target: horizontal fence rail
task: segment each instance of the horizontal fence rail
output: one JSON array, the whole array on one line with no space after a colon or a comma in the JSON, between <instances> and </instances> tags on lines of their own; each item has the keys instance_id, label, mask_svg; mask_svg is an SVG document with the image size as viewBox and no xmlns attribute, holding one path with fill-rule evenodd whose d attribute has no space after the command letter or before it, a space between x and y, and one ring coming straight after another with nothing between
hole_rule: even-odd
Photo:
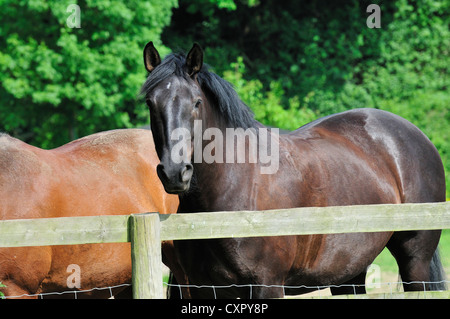
<instances>
[{"instance_id":1,"label":"horizontal fence rail","mask_svg":"<svg viewBox=\"0 0 450 319\"><path fill-rule=\"evenodd\" d=\"M223 212L167 215L161 215L161 240L201 239L276 236L320 234L395 231L443 229L450 228L450 203L398 204L374 205L317 207L312 207L258 211Z\"/></svg>"},{"instance_id":2,"label":"horizontal fence rail","mask_svg":"<svg viewBox=\"0 0 450 319\"><path fill-rule=\"evenodd\" d=\"M51 218L12 220L0 220L0 247L14 247L132 242L132 252L133 260L139 263L133 270L133 285L147 285L146 289L133 286L135 298L150 297L162 297L161 286L150 288L151 274L159 276L160 270L154 268L160 266L160 242L166 240L209 239L218 238L276 236L368 232L444 229L450 229L450 202L442 203L399 204L367 205L323 207L312 207L258 211L217 212L166 215L146 214Z\"/></svg>"},{"instance_id":3,"label":"horizontal fence rail","mask_svg":"<svg viewBox=\"0 0 450 319\"><path fill-rule=\"evenodd\" d=\"M111 243L130 242L128 231L128 221L131 215L108 215L105 216L67 217L12 220L6 220L0 221L0 247L15 247L36 246L59 245L88 244L93 243Z\"/></svg>"},{"instance_id":4,"label":"horizontal fence rail","mask_svg":"<svg viewBox=\"0 0 450 319\"><path fill-rule=\"evenodd\" d=\"M246 211L160 215L161 229L161 240L205 239L220 238L274 236L368 232L445 229L450 228L450 202L444 203L394 204L297 208L262 211ZM130 238L128 226L130 215L109 215L103 216L69 217L13 220L6 220L0 221L0 247L13 247L99 243L130 242Z\"/></svg>"}]
</instances>

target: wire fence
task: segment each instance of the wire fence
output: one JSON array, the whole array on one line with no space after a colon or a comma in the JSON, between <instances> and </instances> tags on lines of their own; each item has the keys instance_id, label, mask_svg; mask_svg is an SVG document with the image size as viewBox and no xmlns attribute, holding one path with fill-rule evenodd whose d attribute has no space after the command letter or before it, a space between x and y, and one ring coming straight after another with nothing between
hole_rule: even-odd
<instances>
[{"instance_id":1,"label":"wire fence","mask_svg":"<svg viewBox=\"0 0 450 319\"><path fill-rule=\"evenodd\" d=\"M330 295L323 289L332 288L338 288L349 287L353 288L353 294L357 296L357 288L362 287L368 288L374 290L373 286L368 284L360 285L351 284L331 285L317 286L299 285L295 286L289 285L272 285L250 284L213 285L193 285L171 284L164 282L164 284L167 288L174 287L178 288L182 300L183 296L182 288L197 289L210 289L213 293L214 299L217 299L217 290L231 288L247 288L249 292L248 295L248 299L253 299L253 290L255 287L274 288L283 288L283 297L288 297L285 292L286 289L294 290L297 289L304 289L316 291L315 298L324 298ZM15 299L27 297L37 297L37 299L43 299L47 296L52 296L52 297L72 294L74 299L78 299L79 295L95 291L100 291L109 290L110 298L114 298L113 289L120 288L130 287L132 284L123 284L114 286L88 289L86 290L71 290L59 292L53 292L34 294L25 294L14 296L4 296L5 299ZM422 284L423 288L424 298L428 292L425 287L429 284L444 284L448 286L450 283L449 279L436 282L427 282L421 281L405 282L401 281L393 282L377 283L381 288L376 290L380 290L384 292L388 298L401 290L400 286L412 284ZM304 298L308 298L307 294ZM371 292L368 293L370 296Z\"/></svg>"},{"instance_id":2,"label":"wire fence","mask_svg":"<svg viewBox=\"0 0 450 319\"><path fill-rule=\"evenodd\" d=\"M248 299L253 299L253 288L257 287L272 288L283 288L283 298L287 298L286 289L293 290L297 289L298 290L305 289L318 292L316 296L323 297L330 295L324 292L324 289L331 288L347 288L352 287L354 295L357 295L357 288L363 287L367 288L371 288L373 284L359 284L361 285L353 284L329 285L319 286L297 285L298 286L286 285L273 285L251 284L242 284L220 285L191 285L171 284L163 282L166 287L178 287L181 299L182 297L183 299L182 288L197 289L211 289L216 300L217 298L217 289L238 288L248 288L249 292ZM447 287L450 282L449 280L443 280L441 281L432 282L418 281L406 282L400 281L394 282L376 283L382 288L384 285L385 289L382 291L386 292L386 286L387 288L387 293L393 296L393 294L401 290L400 286L414 284L422 284L424 294L428 293L425 286L435 284L445 284ZM298 295L302 294L300 291ZM289 295L293 295L291 292Z\"/></svg>"},{"instance_id":3,"label":"wire fence","mask_svg":"<svg viewBox=\"0 0 450 319\"><path fill-rule=\"evenodd\" d=\"M100 288L96 287L91 289L83 290L71 290L59 292L37 293L39 294L23 294L15 296L5 296L2 298L9 299L14 299L28 297L36 297L39 299L44 299L44 297L49 296L61 296L66 294L70 294L74 295L74 299L78 299L78 295L95 291L100 291L109 290L110 296L110 298L114 297L112 290L118 288L130 287L132 285L130 284L123 284L114 286L106 287L102 287Z\"/></svg>"}]
</instances>

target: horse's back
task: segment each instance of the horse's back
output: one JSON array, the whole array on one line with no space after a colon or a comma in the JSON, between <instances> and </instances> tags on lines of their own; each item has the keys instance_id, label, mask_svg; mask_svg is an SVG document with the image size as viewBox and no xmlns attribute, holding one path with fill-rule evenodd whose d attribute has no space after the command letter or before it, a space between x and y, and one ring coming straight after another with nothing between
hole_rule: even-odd
<instances>
[{"instance_id":1,"label":"horse's back","mask_svg":"<svg viewBox=\"0 0 450 319\"><path fill-rule=\"evenodd\" d=\"M322 118L308 124L290 134L305 136L312 139L328 139L348 145L364 154L368 160L379 161L379 166L387 165L397 182L402 202L422 202L445 201L445 181L443 165L439 154L436 148L423 132L410 122L392 113L376 109L355 109Z\"/></svg>"},{"instance_id":2,"label":"horse's back","mask_svg":"<svg viewBox=\"0 0 450 319\"><path fill-rule=\"evenodd\" d=\"M97 214L101 211L105 214L124 214L157 211L161 213L175 213L178 201L176 197L166 194L156 172L156 166L159 162L154 146L151 131L140 129L124 129L103 132L91 135L60 147L51 151L60 165L70 168L65 172L72 178L68 180L60 180L60 186L76 189L82 186L88 199L88 205L95 203L108 206L101 208L97 208L98 212L90 212ZM135 207L134 211L129 210Z\"/></svg>"},{"instance_id":3,"label":"horse's back","mask_svg":"<svg viewBox=\"0 0 450 319\"><path fill-rule=\"evenodd\" d=\"M5 134L0 135L0 204L0 219L52 217L109 214L124 214L157 211L164 213L175 213L178 202L177 198L165 193L156 173L156 166L159 161L155 151L151 131L139 129L123 129L103 132L87 136L52 150L45 150L34 147Z\"/></svg>"}]
</instances>

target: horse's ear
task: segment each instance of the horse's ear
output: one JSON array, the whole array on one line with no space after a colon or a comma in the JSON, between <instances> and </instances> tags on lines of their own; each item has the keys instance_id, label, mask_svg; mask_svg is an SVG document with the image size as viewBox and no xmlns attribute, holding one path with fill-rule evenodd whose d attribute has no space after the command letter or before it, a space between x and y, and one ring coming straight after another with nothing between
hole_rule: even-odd
<instances>
[{"instance_id":1,"label":"horse's ear","mask_svg":"<svg viewBox=\"0 0 450 319\"><path fill-rule=\"evenodd\" d=\"M144 63L145 67L148 72L152 72L161 62L161 59L159 54L151 41L145 46L143 55L144 57Z\"/></svg>"},{"instance_id":2,"label":"horse's ear","mask_svg":"<svg viewBox=\"0 0 450 319\"><path fill-rule=\"evenodd\" d=\"M186 66L188 74L192 77L200 71L202 67L203 63L203 51L200 46L196 43L194 43L186 58Z\"/></svg>"}]
</instances>

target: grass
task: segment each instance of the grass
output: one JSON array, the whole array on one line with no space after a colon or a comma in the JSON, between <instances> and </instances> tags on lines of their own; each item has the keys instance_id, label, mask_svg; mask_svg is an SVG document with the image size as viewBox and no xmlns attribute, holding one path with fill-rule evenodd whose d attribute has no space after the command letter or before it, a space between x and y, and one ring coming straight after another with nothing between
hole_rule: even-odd
<instances>
[{"instance_id":1,"label":"grass","mask_svg":"<svg viewBox=\"0 0 450 319\"><path fill-rule=\"evenodd\" d=\"M445 229L447 230L443 230L443 233L441 237L440 244L440 249L441 259L445 269L446 269L447 274L447 278L450 278L450 229Z\"/></svg>"},{"instance_id":2,"label":"grass","mask_svg":"<svg viewBox=\"0 0 450 319\"><path fill-rule=\"evenodd\" d=\"M4 293L0 291L0 299L5 299L5 297ZM6 287L4 284L3 285L1 281L0 284L0 288L2 288Z\"/></svg>"}]
</instances>

